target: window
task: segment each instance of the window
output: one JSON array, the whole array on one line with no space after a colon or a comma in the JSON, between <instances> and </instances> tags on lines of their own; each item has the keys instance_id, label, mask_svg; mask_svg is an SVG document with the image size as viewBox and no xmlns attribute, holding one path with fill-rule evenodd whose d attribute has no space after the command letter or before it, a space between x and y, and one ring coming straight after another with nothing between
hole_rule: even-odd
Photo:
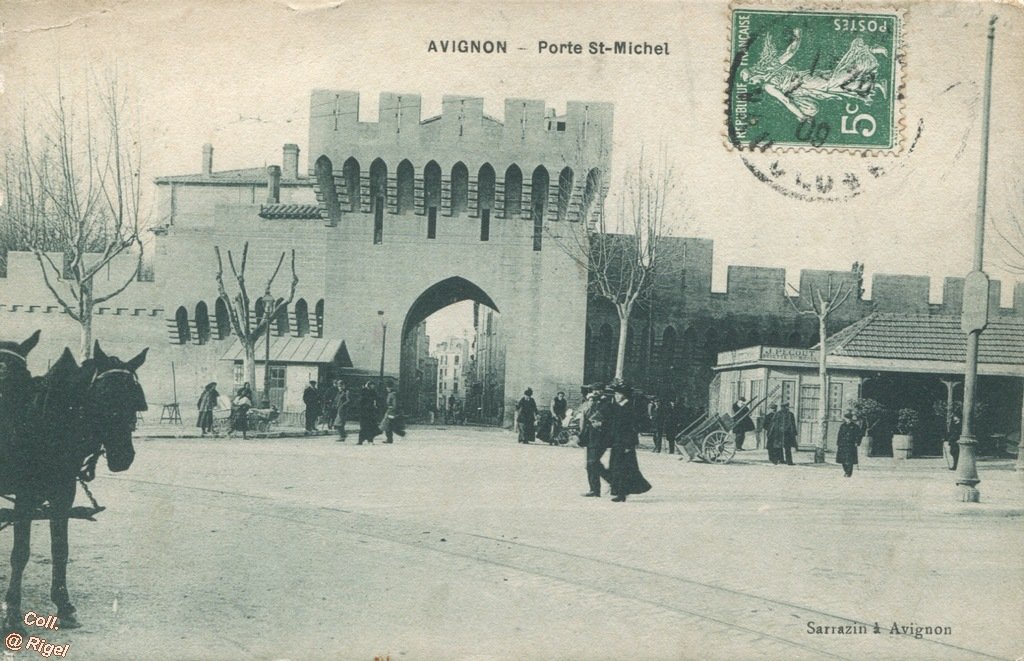
<instances>
[{"instance_id":1,"label":"window","mask_svg":"<svg viewBox=\"0 0 1024 661\"><path fill-rule=\"evenodd\" d=\"M217 339L224 339L228 337L230 333L230 319L227 305L223 298L218 298L215 305L215 312L217 332Z\"/></svg>"},{"instance_id":2,"label":"window","mask_svg":"<svg viewBox=\"0 0 1024 661\"><path fill-rule=\"evenodd\" d=\"M294 307L296 330L298 336L303 337L309 334L310 329L309 320L308 305L304 298L300 298L296 303Z\"/></svg>"},{"instance_id":3,"label":"window","mask_svg":"<svg viewBox=\"0 0 1024 661\"><path fill-rule=\"evenodd\" d=\"M413 210L415 200L414 185L415 173L412 164L407 160L403 160L399 165L397 169L397 214L404 214Z\"/></svg>"},{"instance_id":4,"label":"window","mask_svg":"<svg viewBox=\"0 0 1024 661\"><path fill-rule=\"evenodd\" d=\"M557 217L560 222L566 220L572 196L572 192L574 183L574 174L571 168L565 167L561 172L559 176L558 204Z\"/></svg>"},{"instance_id":5,"label":"window","mask_svg":"<svg viewBox=\"0 0 1024 661\"><path fill-rule=\"evenodd\" d=\"M430 206L428 210L427 239L436 239L437 215L437 210L436 206Z\"/></svg>"},{"instance_id":6,"label":"window","mask_svg":"<svg viewBox=\"0 0 1024 661\"><path fill-rule=\"evenodd\" d=\"M843 383L829 383L829 399L828 403L829 411L829 420L838 421L842 420L843 394Z\"/></svg>"},{"instance_id":7,"label":"window","mask_svg":"<svg viewBox=\"0 0 1024 661\"><path fill-rule=\"evenodd\" d=\"M370 197L374 212L382 210L386 203L387 189L387 167L383 161L379 158L372 161L369 172Z\"/></svg>"},{"instance_id":8,"label":"window","mask_svg":"<svg viewBox=\"0 0 1024 661\"><path fill-rule=\"evenodd\" d=\"M516 218L520 216L522 205L522 173L518 166L513 164L506 170L505 177L505 202L504 209L506 218Z\"/></svg>"},{"instance_id":9,"label":"window","mask_svg":"<svg viewBox=\"0 0 1024 661\"><path fill-rule=\"evenodd\" d=\"M457 355L455 355L454 358L454 364L457 365L459 364L459 358L461 358Z\"/></svg>"},{"instance_id":10,"label":"window","mask_svg":"<svg viewBox=\"0 0 1024 661\"><path fill-rule=\"evenodd\" d=\"M233 366L233 383L234 387L233 390L237 390L244 382L244 364L240 362L236 362Z\"/></svg>"},{"instance_id":11,"label":"window","mask_svg":"<svg viewBox=\"0 0 1024 661\"><path fill-rule=\"evenodd\" d=\"M360 165L355 158L349 158L343 165L343 176L349 201L349 210L357 213L360 209Z\"/></svg>"},{"instance_id":12,"label":"window","mask_svg":"<svg viewBox=\"0 0 1024 661\"><path fill-rule=\"evenodd\" d=\"M177 330L178 342L180 344L188 344L191 340L191 335L187 310L182 306L177 309L175 317Z\"/></svg>"},{"instance_id":13,"label":"window","mask_svg":"<svg viewBox=\"0 0 1024 661\"><path fill-rule=\"evenodd\" d=\"M284 389L285 387L286 366L282 365L277 365L271 364L269 367L268 379L270 389Z\"/></svg>"},{"instance_id":14,"label":"window","mask_svg":"<svg viewBox=\"0 0 1024 661\"><path fill-rule=\"evenodd\" d=\"M208 309L205 302L201 301L197 304L195 311L195 319L198 343L201 344L206 344L209 340L211 336L211 332L208 314Z\"/></svg>"},{"instance_id":15,"label":"window","mask_svg":"<svg viewBox=\"0 0 1024 661\"><path fill-rule=\"evenodd\" d=\"M820 387L816 385L803 385L800 392L799 413L799 421L806 422L814 421L817 415L820 397Z\"/></svg>"},{"instance_id":16,"label":"window","mask_svg":"<svg viewBox=\"0 0 1024 661\"><path fill-rule=\"evenodd\" d=\"M451 209L452 215L458 215L462 212L468 209L468 169L461 161L453 166L451 173Z\"/></svg>"}]
</instances>

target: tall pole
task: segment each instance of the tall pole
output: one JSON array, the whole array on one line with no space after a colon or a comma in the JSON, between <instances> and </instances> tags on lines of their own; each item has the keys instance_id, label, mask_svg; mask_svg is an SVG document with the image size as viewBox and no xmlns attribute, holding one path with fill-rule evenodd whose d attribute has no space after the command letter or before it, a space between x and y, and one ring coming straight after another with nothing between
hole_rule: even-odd
<instances>
[{"instance_id":1,"label":"tall pole","mask_svg":"<svg viewBox=\"0 0 1024 661\"><path fill-rule=\"evenodd\" d=\"M270 356L270 334L271 312L274 305L274 300L269 294L264 297L266 326L265 329L265 352L264 375L263 402L260 405L269 408L270 404L269 394L270 380L269 362Z\"/></svg>"},{"instance_id":2,"label":"tall pole","mask_svg":"<svg viewBox=\"0 0 1024 661\"><path fill-rule=\"evenodd\" d=\"M984 242L990 105L991 99L991 74L993 57L995 24L997 17L992 16L989 25L982 117L982 143L980 163L980 175L975 226L973 268L965 283L962 327L967 333L966 360L963 413L958 470L956 477L957 499L961 502L980 502L980 493L976 486L980 482L976 464L976 448L977 442L974 431L974 412L977 382L978 352L980 335L987 323L988 291L988 280L983 270Z\"/></svg>"},{"instance_id":3,"label":"tall pole","mask_svg":"<svg viewBox=\"0 0 1024 661\"><path fill-rule=\"evenodd\" d=\"M387 324L384 318L384 313L381 309L378 314L382 328L382 338L380 363L379 380L379 388L381 396L383 397L384 389L384 371Z\"/></svg>"}]
</instances>

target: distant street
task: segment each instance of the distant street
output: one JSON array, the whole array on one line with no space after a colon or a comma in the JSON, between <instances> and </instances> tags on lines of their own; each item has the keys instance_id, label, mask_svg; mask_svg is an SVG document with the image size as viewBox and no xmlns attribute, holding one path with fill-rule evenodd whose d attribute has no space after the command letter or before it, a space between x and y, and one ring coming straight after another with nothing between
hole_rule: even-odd
<instances>
[{"instance_id":1,"label":"distant street","mask_svg":"<svg viewBox=\"0 0 1024 661\"><path fill-rule=\"evenodd\" d=\"M1024 651L1020 614L1024 611L1024 489L1007 462L980 465L982 504L969 507L953 503L953 475L936 460L868 460L847 480L838 465L810 466L811 453L799 453L797 467L766 465L764 451L743 452L728 466L687 463L676 456L640 451L640 467L655 489L620 504L587 497L582 449L517 444L511 433L491 428L414 428L394 445L339 443L329 436L274 439L139 439L133 469L115 476L102 467L92 489L107 510L96 523L72 521L69 586L84 627L73 631L32 631L57 644L71 643L68 659L643 659L929 659L1018 658ZM49 530L36 523L23 603L25 609L49 615ZM9 555L10 530L0 533L0 555ZM913 635L918 627L937 627L938 633ZM910 632L892 634L894 623Z\"/></svg>"}]
</instances>

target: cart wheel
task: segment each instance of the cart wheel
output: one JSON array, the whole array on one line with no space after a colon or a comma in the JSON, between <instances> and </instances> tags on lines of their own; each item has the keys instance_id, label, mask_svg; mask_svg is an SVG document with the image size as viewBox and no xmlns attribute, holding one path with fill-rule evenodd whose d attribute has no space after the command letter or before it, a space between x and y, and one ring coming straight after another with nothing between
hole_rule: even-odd
<instances>
[{"instance_id":1,"label":"cart wheel","mask_svg":"<svg viewBox=\"0 0 1024 661\"><path fill-rule=\"evenodd\" d=\"M723 430L717 430L708 434L705 438L702 445L702 453L707 461L717 463L727 463L732 459L735 453L735 439L732 434Z\"/></svg>"}]
</instances>

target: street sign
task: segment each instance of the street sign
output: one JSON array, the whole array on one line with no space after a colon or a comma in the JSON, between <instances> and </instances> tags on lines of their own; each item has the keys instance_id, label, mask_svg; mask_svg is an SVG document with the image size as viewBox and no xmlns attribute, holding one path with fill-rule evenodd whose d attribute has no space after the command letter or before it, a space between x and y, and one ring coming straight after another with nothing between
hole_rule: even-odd
<instances>
[{"instance_id":1,"label":"street sign","mask_svg":"<svg viewBox=\"0 0 1024 661\"><path fill-rule=\"evenodd\" d=\"M963 331L968 334L975 331L982 331L987 326L989 307L989 279L986 273L979 271L972 271L965 277L962 306L962 317L961 326Z\"/></svg>"}]
</instances>

